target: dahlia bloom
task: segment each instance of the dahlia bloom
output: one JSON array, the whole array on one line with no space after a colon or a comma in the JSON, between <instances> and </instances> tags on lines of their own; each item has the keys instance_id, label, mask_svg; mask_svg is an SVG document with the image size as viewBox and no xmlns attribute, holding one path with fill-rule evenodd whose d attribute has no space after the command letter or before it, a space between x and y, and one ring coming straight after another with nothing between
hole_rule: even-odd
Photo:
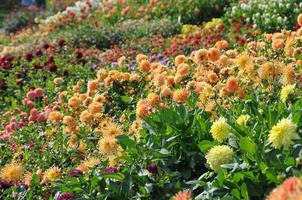
<instances>
[{"instance_id":1,"label":"dahlia bloom","mask_svg":"<svg viewBox=\"0 0 302 200\"><path fill-rule=\"evenodd\" d=\"M211 169L215 171L219 169L220 165L225 164L227 164L231 162L233 154L234 154L233 149L226 145L218 145L220 146L216 146L212 147L206 155L205 157Z\"/></svg>"},{"instance_id":2,"label":"dahlia bloom","mask_svg":"<svg viewBox=\"0 0 302 200\"><path fill-rule=\"evenodd\" d=\"M281 89L280 96L280 98L282 102L286 102L286 101L291 93L292 94L293 94L295 86L296 85L288 85L284 87Z\"/></svg>"},{"instance_id":3,"label":"dahlia bloom","mask_svg":"<svg viewBox=\"0 0 302 200\"><path fill-rule=\"evenodd\" d=\"M277 124L273 126L269 134L269 136L268 140L272 145L274 148L278 149L282 148L282 147L286 149L292 144L293 144L293 140L300 139L300 138L296 131L297 127L297 125L293 123L290 119L281 119Z\"/></svg>"},{"instance_id":4,"label":"dahlia bloom","mask_svg":"<svg viewBox=\"0 0 302 200\"><path fill-rule=\"evenodd\" d=\"M212 137L216 140L221 143L229 137L230 130L231 128L226 121L226 119L222 117L215 121L211 127L211 128L210 132L212 133Z\"/></svg>"}]
</instances>

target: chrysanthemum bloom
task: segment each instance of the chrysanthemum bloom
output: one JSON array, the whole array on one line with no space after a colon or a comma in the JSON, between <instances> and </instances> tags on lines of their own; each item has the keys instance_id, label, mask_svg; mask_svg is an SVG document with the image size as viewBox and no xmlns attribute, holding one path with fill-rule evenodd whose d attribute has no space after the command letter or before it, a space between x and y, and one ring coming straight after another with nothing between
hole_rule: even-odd
<instances>
[{"instance_id":1,"label":"chrysanthemum bloom","mask_svg":"<svg viewBox=\"0 0 302 200\"><path fill-rule=\"evenodd\" d=\"M239 86L237 79L233 77L232 77L228 78L228 79L226 83L225 88L227 91L227 92L232 93L236 92L238 90Z\"/></svg>"},{"instance_id":2,"label":"chrysanthemum bloom","mask_svg":"<svg viewBox=\"0 0 302 200\"><path fill-rule=\"evenodd\" d=\"M240 54L236 60L236 65L240 66L239 67L239 68L244 69L244 68L252 63L252 59L249 55L245 54L241 55Z\"/></svg>"},{"instance_id":3,"label":"chrysanthemum bloom","mask_svg":"<svg viewBox=\"0 0 302 200\"><path fill-rule=\"evenodd\" d=\"M208 51L205 49L201 49L197 51L196 50L194 57L194 59L195 63L200 64L201 64L208 59Z\"/></svg>"},{"instance_id":4,"label":"chrysanthemum bloom","mask_svg":"<svg viewBox=\"0 0 302 200\"><path fill-rule=\"evenodd\" d=\"M104 128L102 129L104 130L102 130L104 134L104 136L114 137L120 134L122 133L120 132L122 132L120 127L116 124L112 122L111 122Z\"/></svg>"},{"instance_id":5,"label":"chrysanthemum bloom","mask_svg":"<svg viewBox=\"0 0 302 200\"><path fill-rule=\"evenodd\" d=\"M13 162L9 164L6 164L2 169L0 173L1 180L3 180L9 182L15 183L20 180L22 179L24 171L22 164Z\"/></svg>"},{"instance_id":6,"label":"chrysanthemum bloom","mask_svg":"<svg viewBox=\"0 0 302 200\"><path fill-rule=\"evenodd\" d=\"M277 51L278 50L284 47L285 45L285 41L282 39L276 39L272 41L272 46L273 50Z\"/></svg>"},{"instance_id":7,"label":"chrysanthemum bloom","mask_svg":"<svg viewBox=\"0 0 302 200\"><path fill-rule=\"evenodd\" d=\"M159 95L158 95L154 93L149 93L147 97L147 99L150 105L152 105L156 104L160 102L160 98Z\"/></svg>"},{"instance_id":8,"label":"chrysanthemum bloom","mask_svg":"<svg viewBox=\"0 0 302 200\"><path fill-rule=\"evenodd\" d=\"M89 112L92 114L100 113L102 111L103 105L102 104L97 102L92 102L94 103L91 103L88 107Z\"/></svg>"},{"instance_id":9,"label":"chrysanthemum bloom","mask_svg":"<svg viewBox=\"0 0 302 200\"><path fill-rule=\"evenodd\" d=\"M225 164L227 164L231 162L234 151L233 153L233 149L226 145L219 145L217 146L212 147L206 155L205 157L211 169L215 171L219 169L220 165Z\"/></svg>"},{"instance_id":10,"label":"chrysanthemum bloom","mask_svg":"<svg viewBox=\"0 0 302 200\"><path fill-rule=\"evenodd\" d=\"M277 124L273 126L269 134L268 140L274 148L279 149L283 147L285 149L287 149L292 143L293 145L293 140L300 139L300 138L296 131L297 127L297 125L293 123L290 119L281 119Z\"/></svg>"},{"instance_id":11,"label":"chrysanthemum bloom","mask_svg":"<svg viewBox=\"0 0 302 200\"><path fill-rule=\"evenodd\" d=\"M210 73L208 75L208 81L211 83L216 83L218 81L218 77L216 73L214 72Z\"/></svg>"},{"instance_id":12,"label":"chrysanthemum bloom","mask_svg":"<svg viewBox=\"0 0 302 200\"><path fill-rule=\"evenodd\" d=\"M44 181L47 182L59 180L61 176L61 169L57 167L53 167L48 169L45 171L44 177Z\"/></svg>"},{"instance_id":13,"label":"chrysanthemum bloom","mask_svg":"<svg viewBox=\"0 0 302 200\"><path fill-rule=\"evenodd\" d=\"M118 66L123 69L126 67L126 58L127 57L123 56L119 58L118 61Z\"/></svg>"},{"instance_id":14,"label":"chrysanthemum bloom","mask_svg":"<svg viewBox=\"0 0 302 200\"><path fill-rule=\"evenodd\" d=\"M27 98L30 100L34 100L36 97L36 93L32 90L27 93Z\"/></svg>"},{"instance_id":15,"label":"chrysanthemum bloom","mask_svg":"<svg viewBox=\"0 0 302 200\"><path fill-rule=\"evenodd\" d=\"M302 183L300 179L296 177L291 177L287 179L283 182L283 183L272 191L266 199L267 200L286 200L290 199L292 200L296 200L295 195L298 194L301 198L302 184ZM299 199L298 197L297 200Z\"/></svg>"},{"instance_id":16,"label":"chrysanthemum bloom","mask_svg":"<svg viewBox=\"0 0 302 200\"><path fill-rule=\"evenodd\" d=\"M216 42L217 43L213 46L219 50L227 49L229 46L229 44L226 40L223 40Z\"/></svg>"},{"instance_id":17,"label":"chrysanthemum bloom","mask_svg":"<svg viewBox=\"0 0 302 200\"><path fill-rule=\"evenodd\" d=\"M118 140L113 137L109 137L108 136L101 138L99 141L99 151L104 154L109 154L117 152L118 146L117 141Z\"/></svg>"},{"instance_id":18,"label":"chrysanthemum bloom","mask_svg":"<svg viewBox=\"0 0 302 200\"><path fill-rule=\"evenodd\" d=\"M98 80L102 80L107 77L108 73L106 69L101 69L97 71L97 76Z\"/></svg>"},{"instance_id":19,"label":"chrysanthemum bloom","mask_svg":"<svg viewBox=\"0 0 302 200\"><path fill-rule=\"evenodd\" d=\"M151 68L150 67L150 62L147 60L142 60L139 64L139 70L145 73L148 73L149 72Z\"/></svg>"},{"instance_id":20,"label":"chrysanthemum bloom","mask_svg":"<svg viewBox=\"0 0 302 200\"><path fill-rule=\"evenodd\" d=\"M244 126L246 126L246 124L250 117L249 115L240 115L237 119L236 121L239 125Z\"/></svg>"},{"instance_id":21,"label":"chrysanthemum bloom","mask_svg":"<svg viewBox=\"0 0 302 200\"><path fill-rule=\"evenodd\" d=\"M90 111L84 110L80 115L80 121L85 123L89 123L93 118L92 114L90 113L88 112Z\"/></svg>"},{"instance_id":22,"label":"chrysanthemum bloom","mask_svg":"<svg viewBox=\"0 0 302 200\"><path fill-rule=\"evenodd\" d=\"M136 61L140 63L142 60L147 60L148 58L148 56L142 54L138 54L136 57Z\"/></svg>"},{"instance_id":23,"label":"chrysanthemum bloom","mask_svg":"<svg viewBox=\"0 0 302 200\"><path fill-rule=\"evenodd\" d=\"M87 166L88 168L92 168L100 164L100 160L99 159L94 157L89 157L91 158L86 158L84 162L83 160L83 165Z\"/></svg>"},{"instance_id":24,"label":"chrysanthemum bloom","mask_svg":"<svg viewBox=\"0 0 302 200\"><path fill-rule=\"evenodd\" d=\"M190 190L186 190L178 192L176 195L174 195L172 199L175 200L190 200L192 199L191 195L192 197L192 194Z\"/></svg>"},{"instance_id":25,"label":"chrysanthemum bloom","mask_svg":"<svg viewBox=\"0 0 302 200\"><path fill-rule=\"evenodd\" d=\"M173 93L173 97L172 97L175 102L179 103L183 102L187 100L190 94L190 92L186 89L177 89L179 90L175 90Z\"/></svg>"},{"instance_id":26,"label":"chrysanthemum bloom","mask_svg":"<svg viewBox=\"0 0 302 200\"><path fill-rule=\"evenodd\" d=\"M283 74L282 72L283 77L282 82L284 85L294 84L296 81L296 74L294 66L290 65L288 65L284 67L283 70Z\"/></svg>"},{"instance_id":27,"label":"chrysanthemum bloom","mask_svg":"<svg viewBox=\"0 0 302 200\"><path fill-rule=\"evenodd\" d=\"M162 97L167 97L172 95L173 93L171 89L167 86L163 86L161 90L161 93L160 93Z\"/></svg>"},{"instance_id":28,"label":"chrysanthemum bloom","mask_svg":"<svg viewBox=\"0 0 302 200\"><path fill-rule=\"evenodd\" d=\"M228 123L227 123L225 118L221 117L219 119L212 124L210 132L212 133L212 137L216 140L221 143L222 142L228 138L230 133L231 128Z\"/></svg>"},{"instance_id":29,"label":"chrysanthemum bloom","mask_svg":"<svg viewBox=\"0 0 302 200\"><path fill-rule=\"evenodd\" d=\"M185 62L187 58L186 57L185 55L179 55L175 57L175 65L177 66Z\"/></svg>"},{"instance_id":30,"label":"chrysanthemum bloom","mask_svg":"<svg viewBox=\"0 0 302 200\"><path fill-rule=\"evenodd\" d=\"M268 62L264 64L260 67L258 72L261 79L267 80L271 80L275 78L281 74L281 68L279 64L270 62Z\"/></svg>"},{"instance_id":31,"label":"chrysanthemum bloom","mask_svg":"<svg viewBox=\"0 0 302 200\"><path fill-rule=\"evenodd\" d=\"M51 111L53 112L49 113L48 118L48 120L54 123L59 123L61 121L62 117L61 113L58 111Z\"/></svg>"},{"instance_id":32,"label":"chrysanthemum bloom","mask_svg":"<svg viewBox=\"0 0 302 200\"><path fill-rule=\"evenodd\" d=\"M302 13L298 15L297 19L297 23L301 26L302 26Z\"/></svg>"},{"instance_id":33,"label":"chrysanthemum bloom","mask_svg":"<svg viewBox=\"0 0 302 200\"><path fill-rule=\"evenodd\" d=\"M179 64L177 68L177 74L182 75L180 76L185 76L189 73L190 69L189 65L185 63L181 63L183 64Z\"/></svg>"},{"instance_id":34,"label":"chrysanthemum bloom","mask_svg":"<svg viewBox=\"0 0 302 200\"><path fill-rule=\"evenodd\" d=\"M43 97L44 93L44 90L41 88L37 88L33 91L36 93L36 97L39 98L39 97Z\"/></svg>"},{"instance_id":35,"label":"chrysanthemum bloom","mask_svg":"<svg viewBox=\"0 0 302 200\"><path fill-rule=\"evenodd\" d=\"M64 82L63 78L59 77L54 79L54 84L58 86L62 84Z\"/></svg>"},{"instance_id":36,"label":"chrysanthemum bloom","mask_svg":"<svg viewBox=\"0 0 302 200\"><path fill-rule=\"evenodd\" d=\"M96 91L99 87L99 81L97 80L92 80L88 82L88 90L91 91Z\"/></svg>"},{"instance_id":37,"label":"chrysanthemum bloom","mask_svg":"<svg viewBox=\"0 0 302 200\"><path fill-rule=\"evenodd\" d=\"M220 54L218 50L219 49L214 48L210 48L208 51L208 56L209 60L214 61L212 62L219 60L220 56Z\"/></svg>"},{"instance_id":38,"label":"chrysanthemum bloom","mask_svg":"<svg viewBox=\"0 0 302 200\"><path fill-rule=\"evenodd\" d=\"M75 109L77 109L81 104L81 100L77 97L74 96L72 97L68 100L68 104L70 108Z\"/></svg>"},{"instance_id":39,"label":"chrysanthemum bloom","mask_svg":"<svg viewBox=\"0 0 302 200\"><path fill-rule=\"evenodd\" d=\"M294 91L295 85L288 85L284 87L281 89L280 96L280 98L282 102L286 102L287 98L288 100L289 95L294 93Z\"/></svg>"},{"instance_id":40,"label":"chrysanthemum bloom","mask_svg":"<svg viewBox=\"0 0 302 200\"><path fill-rule=\"evenodd\" d=\"M64 116L63 121L63 122L66 126L73 127L77 126L77 123L75 119L71 116Z\"/></svg>"}]
</instances>

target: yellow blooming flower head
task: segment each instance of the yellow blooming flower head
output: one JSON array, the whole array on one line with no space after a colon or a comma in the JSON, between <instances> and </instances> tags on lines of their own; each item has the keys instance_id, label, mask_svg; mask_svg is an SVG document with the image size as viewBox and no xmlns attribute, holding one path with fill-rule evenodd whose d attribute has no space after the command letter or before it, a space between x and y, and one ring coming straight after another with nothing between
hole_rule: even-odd
<instances>
[{"instance_id":1,"label":"yellow blooming flower head","mask_svg":"<svg viewBox=\"0 0 302 200\"><path fill-rule=\"evenodd\" d=\"M296 85L288 85L284 87L281 89L280 96L280 98L282 102L286 102L286 101L291 93L292 94L293 94L295 86Z\"/></svg>"},{"instance_id":2,"label":"yellow blooming flower head","mask_svg":"<svg viewBox=\"0 0 302 200\"><path fill-rule=\"evenodd\" d=\"M200 29L199 27L195 25L190 25L186 24L182 26L182 28L181 33L184 34L193 33L197 33Z\"/></svg>"},{"instance_id":3,"label":"yellow blooming flower head","mask_svg":"<svg viewBox=\"0 0 302 200\"><path fill-rule=\"evenodd\" d=\"M99 159L94 157L89 157L91 158L87 158L82 164L88 167L89 168L93 168L95 166L100 164L100 160Z\"/></svg>"},{"instance_id":4,"label":"yellow blooming flower head","mask_svg":"<svg viewBox=\"0 0 302 200\"><path fill-rule=\"evenodd\" d=\"M5 181L10 182L16 183L18 181L23 177L24 169L22 165L23 164L17 163L11 162L13 163L7 164L1 169L0 175L1 179Z\"/></svg>"},{"instance_id":5,"label":"yellow blooming flower head","mask_svg":"<svg viewBox=\"0 0 302 200\"><path fill-rule=\"evenodd\" d=\"M293 142L293 140L297 139L301 139L300 138L296 131L297 127L297 125L293 123L290 119L281 119L277 124L273 126L269 134L269 136L268 140L272 145L275 148L279 149L283 147L283 148L287 149Z\"/></svg>"},{"instance_id":6,"label":"yellow blooming flower head","mask_svg":"<svg viewBox=\"0 0 302 200\"><path fill-rule=\"evenodd\" d=\"M249 115L240 115L237 119L236 121L239 125L244 126L246 126L246 124L250 117Z\"/></svg>"},{"instance_id":7,"label":"yellow blooming flower head","mask_svg":"<svg viewBox=\"0 0 302 200\"><path fill-rule=\"evenodd\" d=\"M229 137L230 129L231 128L226 121L226 119L222 117L221 117L216 121L214 122L211 128L210 132L212 133L212 137L216 140L221 143Z\"/></svg>"},{"instance_id":8,"label":"yellow blooming flower head","mask_svg":"<svg viewBox=\"0 0 302 200\"><path fill-rule=\"evenodd\" d=\"M120 132L122 132L120 127L115 123L111 122L109 122L108 125L109 126L107 126L102 130L105 136L114 137L120 134L122 133Z\"/></svg>"},{"instance_id":9,"label":"yellow blooming flower head","mask_svg":"<svg viewBox=\"0 0 302 200\"><path fill-rule=\"evenodd\" d=\"M117 139L113 137L106 136L102 138L99 141L99 151L103 154L107 154L114 153L116 152L118 147L117 140Z\"/></svg>"},{"instance_id":10,"label":"yellow blooming flower head","mask_svg":"<svg viewBox=\"0 0 302 200\"><path fill-rule=\"evenodd\" d=\"M53 167L48 169L45 171L44 177L44 180L45 182L54 181L59 179L61 175L61 169L57 167Z\"/></svg>"},{"instance_id":11,"label":"yellow blooming flower head","mask_svg":"<svg viewBox=\"0 0 302 200\"><path fill-rule=\"evenodd\" d=\"M222 24L222 20L219 18L213 18L211 21L206 23L205 25L205 29L215 28L217 25Z\"/></svg>"},{"instance_id":12,"label":"yellow blooming flower head","mask_svg":"<svg viewBox=\"0 0 302 200\"><path fill-rule=\"evenodd\" d=\"M220 165L225 164L227 164L231 162L234 151L233 153L233 149L226 145L219 145L217 146L212 147L206 155L205 157L211 169L215 171L219 169Z\"/></svg>"}]
</instances>

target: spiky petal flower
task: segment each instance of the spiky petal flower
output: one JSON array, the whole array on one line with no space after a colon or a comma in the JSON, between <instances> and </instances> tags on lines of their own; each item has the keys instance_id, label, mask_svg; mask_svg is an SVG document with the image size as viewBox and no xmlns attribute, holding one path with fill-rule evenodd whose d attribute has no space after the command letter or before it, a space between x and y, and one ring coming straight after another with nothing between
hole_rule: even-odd
<instances>
[{"instance_id":1,"label":"spiky petal flower","mask_svg":"<svg viewBox=\"0 0 302 200\"><path fill-rule=\"evenodd\" d=\"M298 199L296 200L301 199L302 191L302 183L300 179L296 177L291 177L287 179L283 182L283 183L272 191L266 199L267 200L277 200ZM300 198L297 198L298 197Z\"/></svg>"},{"instance_id":2,"label":"spiky petal flower","mask_svg":"<svg viewBox=\"0 0 302 200\"><path fill-rule=\"evenodd\" d=\"M190 200L192 199L191 195L191 191L189 190L186 190L178 192L174 197L173 195L173 200Z\"/></svg>"},{"instance_id":3,"label":"spiky petal flower","mask_svg":"<svg viewBox=\"0 0 302 200\"><path fill-rule=\"evenodd\" d=\"M231 162L234 151L233 153L233 149L226 145L219 145L217 146L212 147L206 155L205 157L211 169L215 171L219 169L220 165L225 164L227 164Z\"/></svg>"},{"instance_id":4,"label":"spiky petal flower","mask_svg":"<svg viewBox=\"0 0 302 200\"><path fill-rule=\"evenodd\" d=\"M286 102L286 101L291 93L292 94L293 94L295 86L296 85L288 85L284 87L281 89L280 96L280 98L282 102Z\"/></svg>"},{"instance_id":5,"label":"spiky petal flower","mask_svg":"<svg viewBox=\"0 0 302 200\"><path fill-rule=\"evenodd\" d=\"M239 125L244 126L246 126L246 124L250 117L249 115L240 115L237 119L236 121Z\"/></svg>"},{"instance_id":6,"label":"spiky petal flower","mask_svg":"<svg viewBox=\"0 0 302 200\"><path fill-rule=\"evenodd\" d=\"M15 183L21 179L22 179L24 171L22 164L13 162L9 164L6 164L2 169L0 173L1 179L8 182L12 182Z\"/></svg>"},{"instance_id":7,"label":"spiky petal flower","mask_svg":"<svg viewBox=\"0 0 302 200\"><path fill-rule=\"evenodd\" d=\"M219 142L223 142L225 140L229 137L230 130L231 128L226 121L226 119L222 117L213 123L213 124L210 131L212 133L212 137Z\"/></svg>"},{"instance_id":8,"label":"spiky petal flower","mask_svg":"<svg viewBox=\"0 0 302 200\"><path fill-rule=\"evenodd\" d=\"M296 131L297 127L297 125L293 123L290 119L281 119L277 124L273 126L269 134L269 136L268 140L272 145L275 148L279 149L283 147L283 148L287 149L293 142L293 140L300 139L300 138Z\"/></svg>"},{"instance_id":9,"label":"spiky petal flower","mask_svg":"<svg viewBox=\"0 0 302 200\"><path fill-rule=\"evenodd\" d=\"M48 171L47 169L44 175L44 180L45 182L54 181L59 179L61 175L61 169L57 167L51 167L53 168L49 168Z\"/></svg>"}]
</instances>

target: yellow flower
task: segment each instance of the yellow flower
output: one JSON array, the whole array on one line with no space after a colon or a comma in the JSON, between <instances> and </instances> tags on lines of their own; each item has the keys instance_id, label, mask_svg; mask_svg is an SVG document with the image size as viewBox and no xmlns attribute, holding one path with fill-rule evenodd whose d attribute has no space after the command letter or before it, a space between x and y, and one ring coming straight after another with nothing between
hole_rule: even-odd
<instances>
[{"instance_id":1,"label":"yellow flower","mask_svg":"<svg viewBox=\"0 0 302 200\"><path fill-rule=\"evenodd\" d=\"M117 141L114 137L110 137L106 136L102 138L101 138L99 142L99 151L104 154L113 153L115 153L116 152L118 147Z\"/></svg>"},{"instance_id":2,"label":"yellow flower","mask_svg":"<svg viewBox=\"0 0 302 200\"><path fill-rule=\"evenodd\" d=\"M58 180L61 175L61 169L57 167L53 167L48 169L47 169L44 175L44 181L46 182Z\"/></svg>"},{"instance_id":3,"label":"yellow flower","mask_svg":"<svg viewBox=\"0 0 302 200\"><path fill-rule=\"evenodd\" d=\"M212 137L219 142L222 142L228 138L230 132L230 128L231 128L227 123L225 118L222 117L213 123L213 124L210 131L212 133Z\"/></svg>"},{"instance_id":4,"label":"yellow flower","mask_svg":"<svg viewBox=\"0 0 302 200\"><path fill-rule=\"evenodd\" d=\"M250 117L249 115L240 115L237 119L236 121L239 125L244 126L246 126L246 124Z\"/></svg>"},{"instance_id":5,"label":"yellow flower","mask_svg":"<svg viewBox=\"0 0 302 200\"><path fill-rule=\"evenodd\" d=\"M288 100L289 95L293 93L294 91L295 85L288 85L284 87L281 89L280 96L280 98L282 102L286 102L287 98Z\"/></svg>"},{"instance_id":6,"label":"yellow flower","mask_svg":"<svg viewBox=\"0 0 302 200\"><path fill-rule=\"evenodd\" d=\"M211 169L215 171L219 169L220 165L225 164L227 164L231 162L234 151L233 153L233 149L226 145L218 145L220 146L216 146L212 147L206 155L205 157Z\"/></svg>"},{"instance_id":7,"label":"yellow flower","mask_svg":"<svg viewBox=\"0 0 302 200\"><path fill-rule=\"evenodd\" d=\"M17 163L11 162L13 163L7 164L1 169L0 176L2 180L9 182L14 182L14 183L18 181L23 177L24 169L22 165L23 164Z\"/></svg>"},{"instance_id":8,"label":"yellow flower","mask_svg":"<svg viewBox=\"0 0 302 200\"><path fill-rule=\"evenodd\" d=\"M93 168L95 166L100 164L100 160L99 159L94 157L89 157L91 158L87 158L83 163L83 165L87 166L89 168Z\"/></svg>"},{"instance_id":9,"label":"yellow flower","mask_svg":"<svg viewBox=\"0 0 302 200\"><path fill-rule=\"evenodd\" d=\"M290 119L281 119L276 125L272 127L271 131L270 131L268 140L272 145L275 148L279 149L283 147L286 149L294 142L292 141L296 139L300 139L300 138L296 131L297 127Z\"/></svg>"},{"instance_id":10,"label":"yellow flower","mask_svg":"<svg viewBox=\"0 0 302 200\"><path fill-rule=\"evenodd\" d=\"M103 129L103 132L105 136L114 137L120 134L121 134L121 129L117 124L110 122L107 127Z\"/></svg>"},{"instance_id":11,"label":"yellow flower","mask_svg":"<svg viewBox=\"0 0 302 200\"><path fill-rule=\"evenodd\" d=\"M204 28L206 29L215 28L217 25L222 24L222 20L219 18L213 18L211 21L206 23Z\"/></svg>"}]
</instances>

